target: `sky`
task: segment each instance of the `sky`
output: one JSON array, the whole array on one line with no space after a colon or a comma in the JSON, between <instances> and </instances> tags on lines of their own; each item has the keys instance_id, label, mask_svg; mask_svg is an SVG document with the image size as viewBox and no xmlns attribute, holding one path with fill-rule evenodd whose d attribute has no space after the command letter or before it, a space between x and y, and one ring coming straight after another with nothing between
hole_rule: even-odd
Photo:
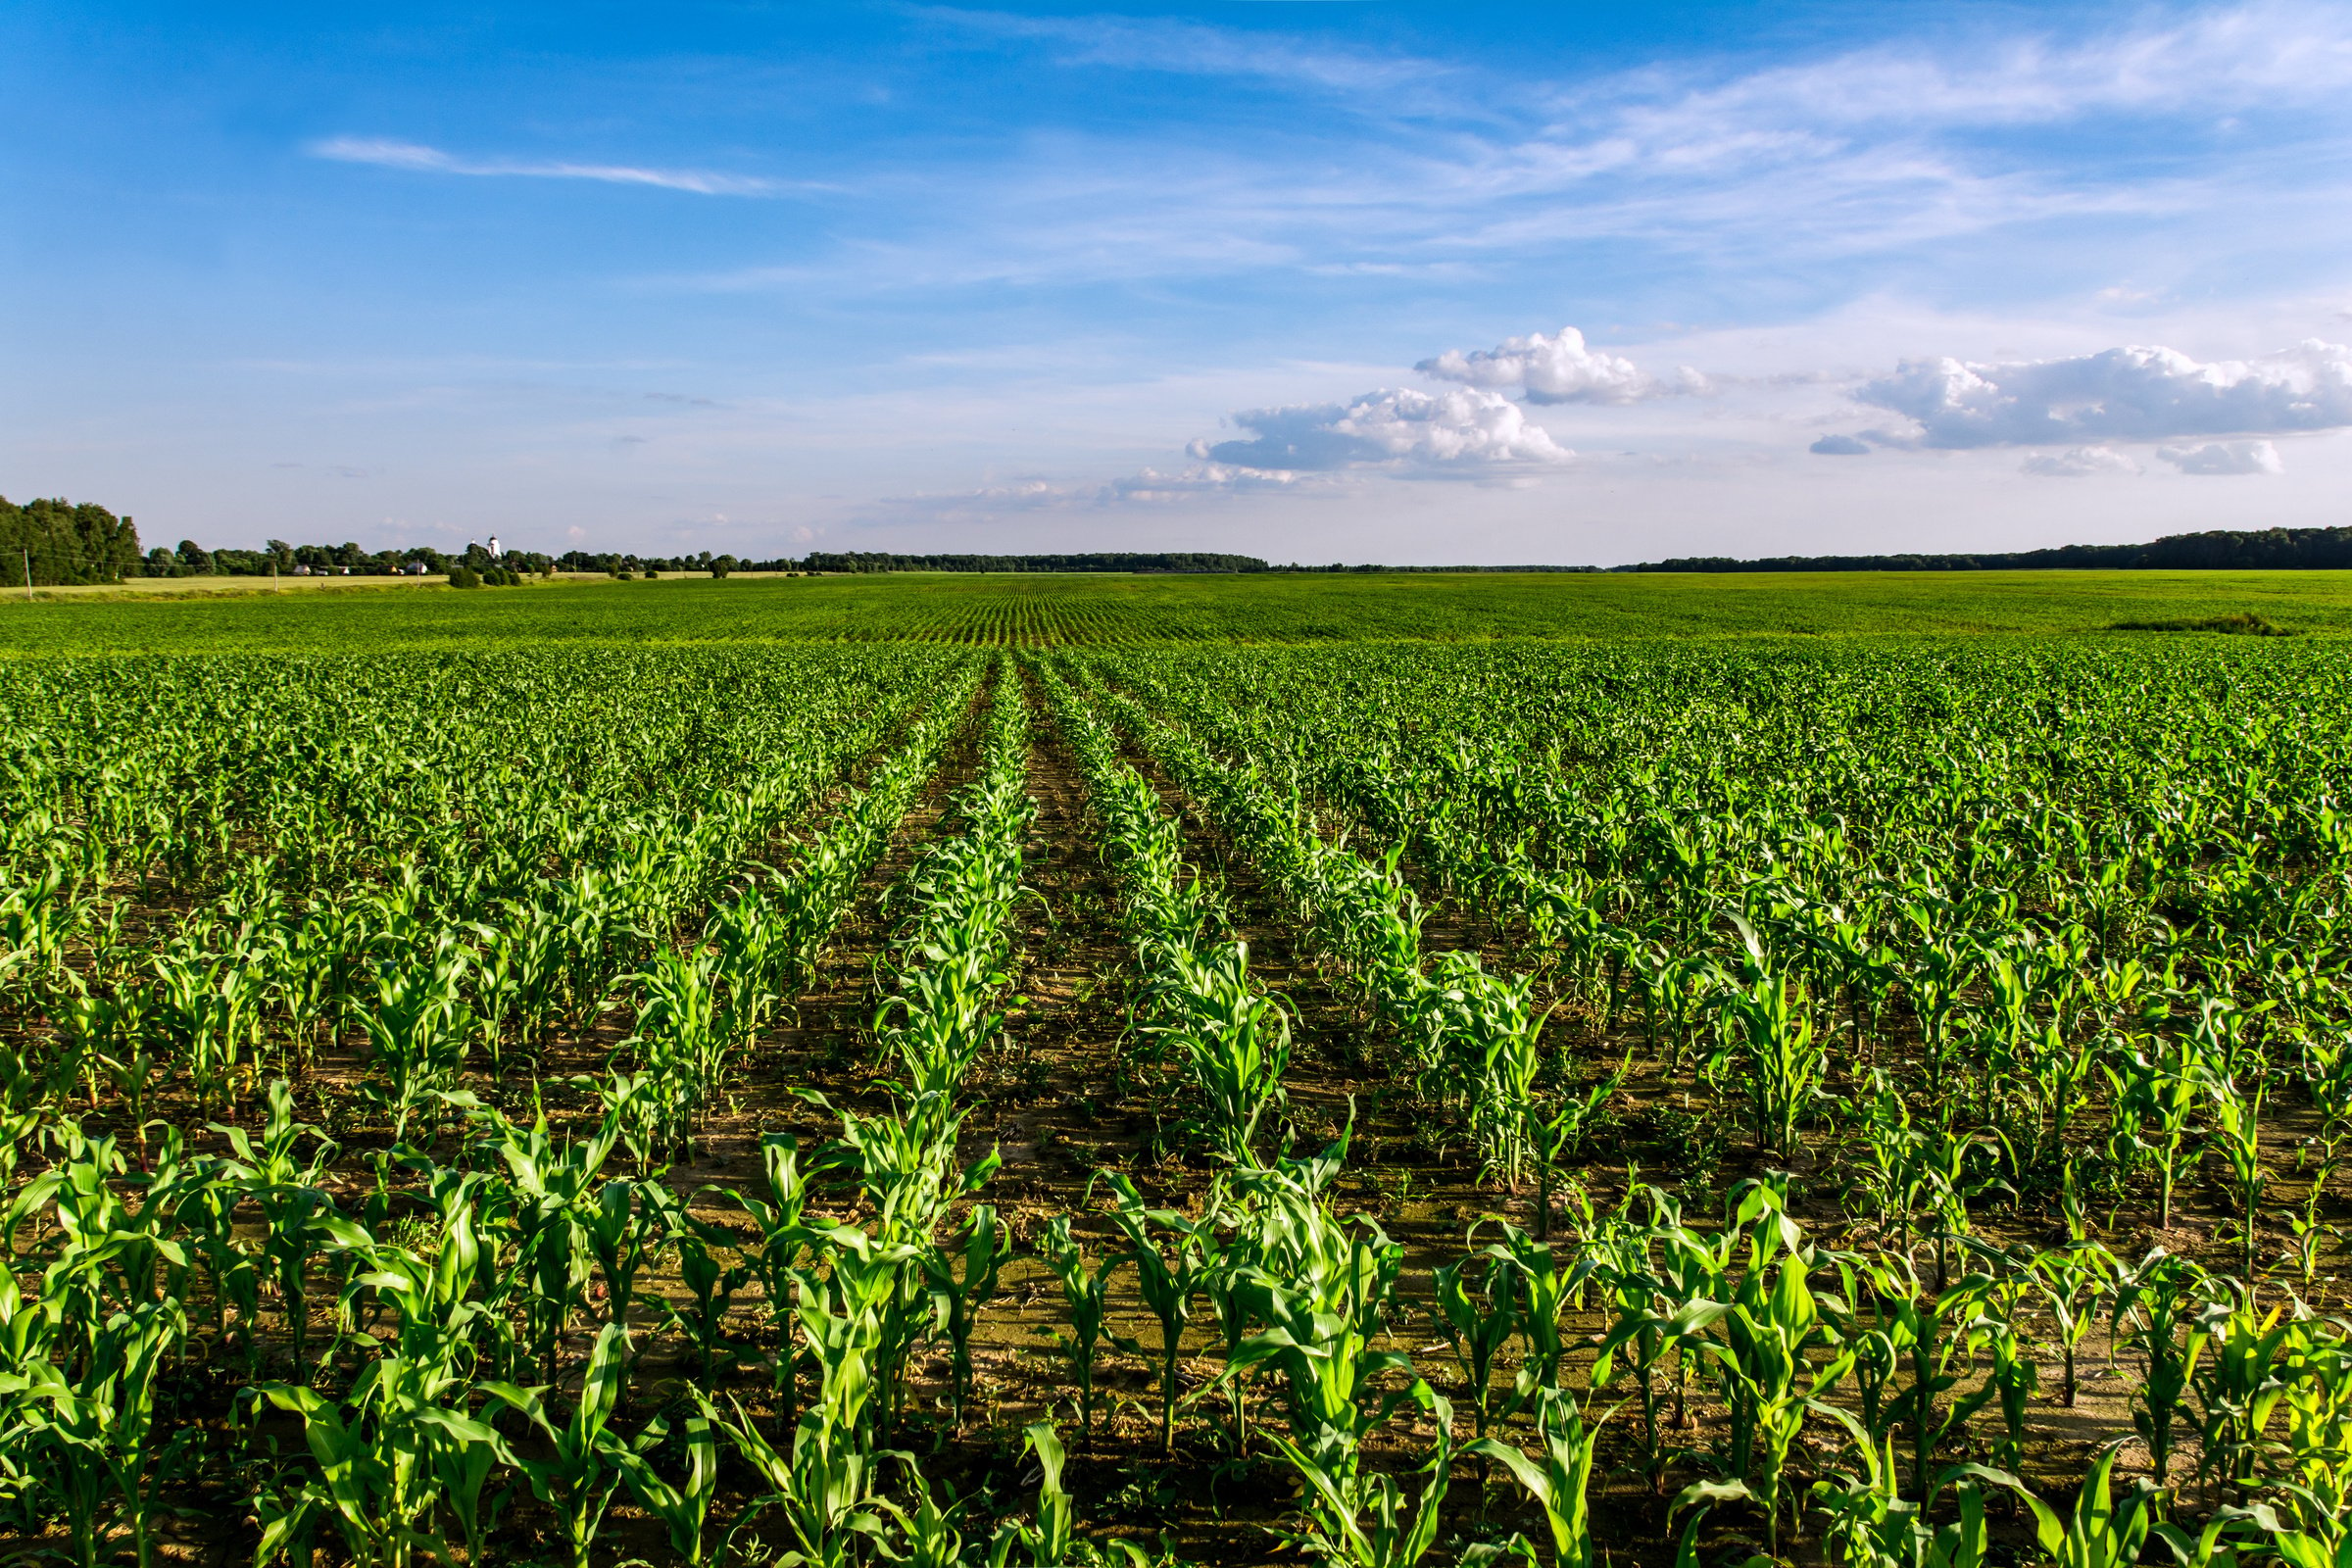
<instances>
[{"instance_id":1,"label":"sky","mask_svg":"<svg viewBox=\"0 0 2352 1568\"><path fill-rule=\"evenodd\" d=\"M2011 550L2217 528L2352 524L2352 6L1731 4L1550 7L1403 0L1240 0L1183 5L153 6L21 0L1 12L0 495L90 500L135 515L145 542L431 544L685 552L1220 550L1298 562L1616 564L1683 556Z\"/></svg>"}]
</instances>

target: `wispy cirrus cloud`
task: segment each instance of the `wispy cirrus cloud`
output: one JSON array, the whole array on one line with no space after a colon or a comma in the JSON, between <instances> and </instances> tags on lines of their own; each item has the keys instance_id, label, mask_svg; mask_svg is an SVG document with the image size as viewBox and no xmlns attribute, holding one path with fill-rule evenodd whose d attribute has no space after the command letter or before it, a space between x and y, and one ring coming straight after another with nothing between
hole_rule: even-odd
<instances>
[{"instance_id":1,"label":"wispy cirrus cloud","mask_svg":"<svg viewBox=\"0 0 2352 1568\"><path fill-rule=\"evenodd\" d=\"M1405 84L1462 75L1460 67L1422 58L1310 42L1297 37L1159 18L1025 16L950 7L926 7L916 11L923 19L982 37L1042 44L1052 49L1058 63L1192 75L1254 78L1344 92L1393 92Z\"/></svg>"},{"instance_id":2,"label":"wispy cirrus cloud","mask_svg":"<svg viewBox=\"0 0 2352 1568\"><path fill-rule=\"evenodd\" d=\"M498 158L469 158L425 145L385 138L339 136L313 142L305 149L311 156L326 160L422 172L483 177L515 177L576 180L643 186L715 196L763 197L820 188L807 183L688 169L664 169L623 165Z\"/></svg>"},{"instance_id":3,"label":"wispy cirrus cloud","mask_svg":"<svg viewBox=\"0 0 2352 1568\"><path fill-rule=\"evenodd\" d=\"M1931 42L1912 39L1742 71L1735 58L1598 71L1491 59L1431 60L1378 46L1164 19L1009 16L991 11L924 10L920 19L1056 71L1224 77L1251 91L1288 92L1296 112L1279 120L1197 118L1161 107L1132 130L1110 121L1055 124L936 177L897 166L866 170L849 186L882 220L842 226L835 249L671 275L670 283L698 290L836 289L851 293L1258 275L1475 284L1570 255L1657 278L1694 278L1829 296L1890 258L1968 283L2058 272L2111 235L2166 232L2178 267L2242 252L2246 236L2295 203L2311 247L2325 247L2352 187L2341 154L2352 129L2352 6L2261 2L2187 15L2018 30L1961 24ZM2132 156L2084 155L2083 146L2129 145Z\"/></svg>"}]
</instances>

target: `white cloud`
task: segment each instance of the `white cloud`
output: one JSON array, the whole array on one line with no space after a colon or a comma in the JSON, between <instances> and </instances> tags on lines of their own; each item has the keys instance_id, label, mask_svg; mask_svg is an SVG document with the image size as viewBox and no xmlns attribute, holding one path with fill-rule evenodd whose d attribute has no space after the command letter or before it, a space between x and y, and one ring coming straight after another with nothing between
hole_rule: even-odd
<instances>
[{"instance_id":1,"label":"white cloud","mask_svg":"<svg viewBox=\"0 0 2352 1568\"><path fill-rule=\"evenodd\" d=\"M386 139L343 136L315 142L306 149L312 156L327 160L418 172L474 176L502 176L569 179L648 186L710 195L769 196L796 186L770 179L704 172L564 162L499 159L468 159L427 146Z\"/></svg>"},{"instance_id":2,"label":"white cloud","mask_svg":"<svg viewBox=\"0 0 2352 1568\"><path fill-rule=\"evenodd\" d=\"M1523 388L1528 402L1539 404L1626 404L1656 397L1707 391L1707 378L1686 366L1664 380L1645 374L1629 359L1590 349L1579 329L1569 326L1548 337L1541 333L1505 339L1494 349L1467 352L1452 349L1414 367L1424 375L1486 389Z\"/></svg>"},{"instance_id":3,"label":"white cloud","mask_svg":"<svg viewBox=\"0 0 2352 1568\"><path fill-rule=\"evenodd\" d=\"M1261 78L1340 91L1391 91L1417 78L1447 75L1446 67L1408 57L1336 48L1278 33L1222 27L1165 19L1088 16L1057 18L930 6L917 13L930 21L1010 40L1034 40L1058 46L1056 63L1068 67L1098 67L1180 74Z\"/></svg>"},{"instance_id":4,"label":"white cloud","mask_svg":"<svg viewBox=\"0 0 2352 1568\"><path fill-rule=\"evenodd\" d=\"M1217 464L1196 465L1174 473L1164 473L1149 467L1132 476L1112 481L1101 491L1101 499L1145 502L1170 501L1207 494L1288 491L1315 482L1313 476L1287 469L1267 469Z\"/></svg>"},{"instance_id":5,"label":"white cloud","mask_svg":"<svg viewBox=\"0 0 2352 1568\"><path fill-rule=\"evenodd\" d=\"M2021 471L2031 475L2049 477L2085 477L2109 474L2136 474L2141 471L2138 464L2124 454L2103 446L2078 446L2053 454L2033 454L2021 464Z\"/></svg>"},{"instance_id":6,"label":"white cloud","mask_svg":"<svg viewBox=\"0 0 2352 1568\"><path fill-rule=\"evenodd\" d=\"M2189 475L2224 475L2276 474L2283 471L2283 466L2273 443L2266 440L2204 443L2195 447L2168 445L2158 449L2157 456Z\"/></svg>"},{"instance_id":7,"label":"white cloud","mask_svg":"<svg viewBox=\"0 0 2352 1568\"><path fill-rule=\"evenodd\" d=\"M1250 439L1192 443L1194 457L1253 469L1335 469L1372 463L1458 466L1518 463L1563 464L1574 457L1540 426L1529 423L1521 407L1500 395L1474 387L1432 394L1409 389L1377 391L1347 402L1249 410L1230 415L1228 422L1251 433Z\"/></svg>"},{"instance_id":8,"label":"white cloud","mask_svg":"<svg viewBox=\"0 0 2352 1568\"><path fill-rule=\"evenodd\" d=\"M1859 401L1910 417L1914 429L1871 434L1886 444L1949 450L2090 440L2158 440L2176 437L2323 430L2352 425L2352 348L2309 339L2293 348L2254 360L2203 362L2162 347L2124 347L2074 358L2004 364L1972 364L1948 358L1903 362L1892 375L1865 383L1854 394Z\"/></svg>"},{"instance_id":9,"label":"white cloud","mask_svg":"<svg viewBox=\"0 0 2352 1568\"><path fill-rule=\"evenodd\" d=\"M1831 456L1858 456L1867 455L1871 449L1867 443L1854 436L1842 434L1830 434L1822 437L1810 445L1808 451L1816 455Z\"/></svg>"}]
</instances>

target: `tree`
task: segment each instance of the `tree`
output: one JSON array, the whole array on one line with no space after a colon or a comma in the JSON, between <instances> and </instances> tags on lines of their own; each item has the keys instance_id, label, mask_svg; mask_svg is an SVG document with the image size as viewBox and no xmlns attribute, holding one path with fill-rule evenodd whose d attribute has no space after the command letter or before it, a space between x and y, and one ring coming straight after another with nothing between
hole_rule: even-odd
<instances>
[{"instance_id":1,"label":"tree","mask_svg":"<svg viewBox=\"0 0 2352 1568\"><path fill-rule=\"evenodd\" d=\"M0 564L0 580L23 582L27 573L35 586L112 582L140 569L139 544L130 516L119 517L97 505L43 498L19 507L0 497L0 550L7 558Z\"/></svg>"},{"instance_id":2,"label":"tree","mask_svg":"<svg viewBox=\"0 0 2352 1568\"><path fill-rule=\"evenodd\" d=\"M190 574L207 574L214 568L210 553L192 540L184 539L177 545L176 554L181 566Z\"/></svg>"}]
</instances>

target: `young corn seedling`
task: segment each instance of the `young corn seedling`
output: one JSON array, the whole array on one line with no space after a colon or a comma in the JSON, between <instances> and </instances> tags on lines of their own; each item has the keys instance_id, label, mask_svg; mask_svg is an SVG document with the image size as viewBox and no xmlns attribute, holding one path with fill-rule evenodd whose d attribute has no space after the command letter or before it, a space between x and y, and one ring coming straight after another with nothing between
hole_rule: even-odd
<instances>
[{"instance_id":1,"label":"young corn seedling","mask_svg":"<svg viewBox=\"0 0 2352 1568\"><path fill-rule=\"evenodd\" d=\"M2142 1480L2135 1482L2119 1508L2113 1496L2112 1476L2116 1454L2111 1448L2099 1454L2082 1484L2074 1507L2064 1518L2028 1491L2020 1494L2034 1516L2037 1542L2054 1568L2134 1568L2161 1513L2161 1490Z\"/></svg>"},{"instance_id":2,"label":"young corn seedling","mask_svg":"<svg viewBox=\"0 0 2352 1568\"><path fill-rule=\"evenodd\" d=\"M2079 1396L2078 1362L2082 1345L2102 1314L2103 1307L2117 1289L2123 1267L2103 1244L2086 1235L2079 1206L2073 1206L2070 1193L2069 1221L2073 1239L2063 1247L2036 1252L2026 1264L2027 1276L2052 1319L2063 1363L2059 1401L2068 1408L2076 1407Z\"/></svg>"},{"instance_id":3,"label":"young corn seedling","mask_svg":"<svg viewBox=\"0 0 2352 1568\"><path fill-rule=\"evenodd\" d=\"M139 1568L152 1568L157 1544L155 1525L165 1510L158 1494L194 1431L184 1429L169 1435L159 1427L156 1385L165 1357L176 1350L186 1332L186 1317L176 1302L146 1301L115 1314L89 1330L87 1354L64 1366L45 1359L23 1359L11 1396L16 1434L40 1458L40 1485L67 1517L74 1568L96 1568L116 1556L109 1544L116 1517L126 1531Z\"/></svg>"},{"instance_id":4,"label":"young corn seedling","mask_svg":"<svg viewBox=\"0 0 2352 1568\"><path fill-rule=\"evenodd\" d=\"M2039 1389L2039 1369L2031 1333L2025 1321L2025 1298L2033 1287L2019 1261L2012 1258L2010 1267L1979 1289L1980 1315L1968 1326L1972 1351L1982 1348L1986 1358L1985 1387L1991 1390L2002 1420L2002 1435L1995 1445L1996 1463L2009 1473L2021 1473L2032 1401Z\"/></svg>"},{"instance_id":5,"label":"young corn seedling","mask_svg":"<svg viewBox=\"0 0 2352 1568\"><path fill-rule=\"evenodd\" d=\"M1257 1317L1269 1326L1241 1345L1227 1365L1229 1379L1262 1363L1273 1367L1291 1434L1277 1445L1319 1496L1361 1507L1359 1449L1365 1437L1398 1407L1405 1395L1381 1391L1378 1380L1390 1370L1410 1371L1408 1357L1371 1348L1383 1330L1401 1261L1401 1249L1361 1217L1350 1227L1331 1215L1314 1190L1302 1183L1271 1193L1265 1266L1252 1273ZM1416 1382L1412 1396L1425 1402L1426 1385ZM1388 1513L1393 1517L1396 1495L1386 1491Z\"/></svg>"},{"instance_id":6,"label":"young corn seedling","mask_svg":"<svg viewBox=\"0 0 2352 1568\"><path fill-rule=\"evenodd\" d=\"M1541 1457L1532 1457L1514 1445L1483 1437L1466 1446L1462 1452L1501 1461L1544 1512L1551 1542L1555 1568L1592 1568L1595 1544L1591 1524L1588 1492L1595 1461L1597 1439L1615 1408L1589 1423L1573 1396L1547 1389L1538 1397L1537 1426L1542 1444Z\"/></svg>"},{"instance_id":7,"label":"young corn seedling","mask_svg":"<svg viewBox=\"0 0 2352 1568\"><path fill-rule=\"evenodd\" d=\"M1617 1067L1580 1094L1571 1088L1547 1099L1531 1095L1521 1102L1522 1132L1535 1163L1538 1236L1539 1240L1548 1240L1552 1218L1552 1193L1567 1159L1581 1149L1590 1129L1631 1073L1631 1050Z\"/></svg>"},{"instance_id":8,"label":"young corn seedling","mask_svg":"<svg viewBox=\"0 0 2352 1568\"><path fill-rule=\"evenodd\" d=\"M952 1357L951 1396L952 1424L959 1428L974 1377L970 1344L979 1311L995 1294L1008 1244L993 1205L977 1204L966 1215L963 1244L957 1249L933 1243L920 1253L918 1261L931 1301L933 1324L949 1336Z\"/></svg>"},{"instance_id":9,"label":"young corn seedling","mask_svg":"<svg viewBox=\"0 0 2352 1568\"><path fill-rule=\"evenodd\" d=\"M1815 1483L1811 1493L1829 1522L1825 1533L1833 1560L1850 1568L1985 1568L1993 1553L1983 1495L1987 1485L2024 1493L2023 1485L2012 1475L1973 1463L1938 1470L1924 1500L1905 1500L1891 1436L1876 1443L1847 1412L1833 1408L1829 1413L1846 1427L1853 1440L1852 1452L1864 1461L1861 1474L1842 1473ZM1932 1519L1937 1503L1946 1492L1953 1494L1957 1518L1939 1525Z\"/></svg>"},{"instance_id":10,"label":"young corn seedling","mask_svg":"<svg viewBox=\"0 0 2352 1568\"><path fill-rule=\"evenodd\" d=\"M2290 1318L2283 1349L2283 1472L2288 1479L2280 1486L2280 1496L2299 1530L2340 1540L2343 1520L2352 1516L2352 1340L2341 1321L2317 1318L2298 1305Z\"/></svg>"},{"instance_id":11,"label":"young corn seedling","mask_svg":"<svg viewBox=\"0 0 2352 1568\"><path fill-rule=\"evenodd\" d=\"M2250 1293L2255 1286L2261 1204L2271 1174L2261 1161L2260 1121L2268 1085L2258 1080L2248 1095L2231 1080L2217 1073L2206 1076L2214 1127L2207 1146L2221 1153L2230 1173L2230 1189L2237 1202L2242 1244L2242 1276Z\"/></svg>"},{"instance_id":12,"label":"young corn seedling","mask_svg":"<svg viewBox=\"0 0 2352 1568\"><path fill-rule=\"evenodd\" d=\"M1748 1272L1719 1317L1704 1348L1716 1364L1718 1384L1731 1410L1729 1463L1765 1514L1768 1553L1777 1557L1788 1457L1808 1418L1853 1366L1853 1348L1839 1348L1807 1278L1806 1258L1794 1250L1782 1254L1770 1242L1759 1239L1751 1251ZM1810 1358L1817 1349L1830 1352L1817 1364Z\"/></svg>"},{"instance_id":13,"label":"young corn seedling","mask_svg":"<svg viewBox=\"0 0 2352 1568\"><path fill-rule=\"evenodd\" d=\"M626 1331L616 1320L603 1327L592 1349L581 1391L568 1419L558 1427L547 1408L545 1388L522 1389L500 1381L483 1381L479 1390L520 1414L536 1434L539 1455L518 1452L514 1462L528 1480L533 1494L556 1510L573 1568L588 1568L591 1549L625 1465L629 1450L609 1425L622 1389L630 1356Z\"/></svg>"},{"instance_id":14,"label":"young corn seedling","mask_svg":"<svg viewBox=\"0 0 2352 1568\"><path fill-rule=\"evenodd\" d=\"M2210 1299L2212 1286L2203 1270L2188 1259L2173 1256L2158 1249L2119 1281L2111 1317L2114 1334L2139 1355L2143 1375L2132 1408L2134 1426L2148 1448L2156 1488L2169 1485L2170 1458L2182 1402L2211 1335L2200 1316Z\"/></svg>"},{"instance_id":15,"label":"young corn seedling","mask_svg":"<svg viewBox=\"0 0 2352 1568\"><path fill-rule=\"evenodd\" d=\"M1905 1382L1886 1396L1886 1413L1909 1430L1912 1447L1911 1485L1914 1498L1927 1498L1933 1457L1938 1446L1998 1394L1997 1385L1987 1382L1967 1394L1950 1398L1971 1370L1979 1338L1970 1328L1980 1318L1982 1294L1992 1284L1989 1276L1975 1274L1943 1293L1929 1293L1907 1259L1888 1256L1864 1260L1856 1272L1873 1297L1877 1334L1883 1336Z\"/></svg>"},{"instance_id":16,"label":"young corn seedling","mask_svg":"<svg viewBox=\"0 0 2352 1568\"><path fill-rule=\"evenodd\" d=\"M2188 1122L2201 1101L2200 1060L2194 1040L2176 1038L2143 1043L2139 1050L2123 1052L2122 1065L2105 1068L2115 1086L2120 1125L2138 1151L2157 1163L2160 1175L2159 1224L2170 1229L2175 1186L2182 1147L2188 1137Z\"/></svg>"},{"instance_id":17,"label":"young corn seedling","mask_svg":"<svg viewBox=\"0 0 2352 1568\"><path fill-rule=\"evenodd\" d=\"M1717 1070L1727 1064L1738 1067L1749 1098L1759 1147L1786 1157L1797 1150L1797 1129L1820 1093L1827 1065L1827 1052L1806 1012L1805 989L1788 976L1765 976L1754 981L1744 991L1727 992L1722 1001L1722 1046L1714 1059Z\"/></svg>"},{"instance_id":18,"label":"young corn seedling","mask_svg":"<svg viewBox=\"0 0 2352 1568\"><path fill-rule=\"evenodd\" d=\"M1041 1471L1034 1524L1005 1521L991 1542L987 1559L988 1568L1009 1568L1018 1549L1027 1568L1054 1568L1093 1561L1095 1554L1077 1541L1074 1500L1060 1483L1066 1455L1051 1422L1037 1422L1024 1428L1024 1452L1036 1456Z\"/></svg>"},{"instance_id":19,"label":"young corn seedling","mask_svg":"<svg viewBox=\"0 0 2352 1568\"><path fill-rule=\"evenodd\" d=\"M1165 1021L1148 1025L1148 1032L1175 1041L1185 1064L1191 1090L1200 1102L1200 1130L1221 1156L1240 1167L1255 1166L1254 1141L1263 1115L1283 1102L1283 1082L1292 1052L1291 1017L1281 1000L1256 988L1250 976L1248 944L1234 941L1204 951L1166 949L1167 970L1150 994L1153 1008Z\"/></svg>"},{"instance_id":20,"label":"young corn seedling","mask_svg":"<svg viewBox=\"0 0 2352 1568\"><path fill-rule=\"evenodd\" d=\"M1118 1200L1109 1217L1128 1240L1129 1249L1115 1260L1133 1263L1140 1295L1159 1325L1161 1343L1150 1353L1134 1339L1112 1333L1113 1343L1126 1352L1158 1364L1161 1393L1161 1453L1172 1454L1183 1336L1195 1305L1206 1286L1213 1241L1212 1226L1169 1210L1150 1208L1129 1178L1118 1172L1103 1173ZM1164 1249L1154 1230L1168 1237Z\"/></svg>"},{"instance_id":21,"label":"young corn seedling","mask_svg":"<svg viewBox=\"0 0 2352 1568\"><path fill-rule=\"evenodd\" d=\"M726 1342L726 1324L735 1291L751 1277L749 1265L724 1263L720 1250L736 1247L736 1237L693 1217L680 1206L680 1228L675 1232L680 1281L688 1292L687 1303L665 1303L670 1322L694 1344L700 1359L703 1379L714 1377L722 1353L731 1361L736 1353Z\"/></svg>"},{"instance_id":22,"label":"young corn seedling","mask_svg":"<svg viewBox=\"0 0 2352 1568\"><path fill-rule=\"evenodd\" d=\"M857 1439L855 1410L843 1407L852 1418L845 1424L837 1410L824 1405L803 1412L788 1449L780 1452L731 1396L734 1420L722 1415L702 1390L691 1391L710 1426L725 1438L765 1488L734 1522L730 1539L767 1511L781 1512L797 1545L780 1560L804 1568L850 1568L865 1559L886 1529L883 1512L873 1494L877 1460Z\"/></svg>"},{"instance_id":23,"label":"young corn seedling","mask_svg":"<svg viewBox=\"0 0 2352 1568\"><path fill-rule=\"evenodd\" d=\"M1410 1568L1426 1556L1436 1541L1454 1457L1449 1403L1417 1380L1410 1391L1410 1398L1434 1418L1436 1434L1430 1455L1419 1469L1426 1479L1408 1523L1404 1516L1404 1491L1393 1476L1331 1465L1325 1457L1277 1434L1273 1441L1299 1475L1307 1495L1307 1525L1285 1539L1330 1562L1352 1568Z\"/></svg>"},{"instance_id":24,"label":"young corn seedling","mask_svg":"<svg viewBox=\"0 0 2352 1568\"><path fill-rule=\"evenodd\" d=\"M1109 1257L1090 1266L1083 1248L1072 1234L1070 1215L1056 1215L1050 1221L1041 1254L1060 1285L1071 1324L1063 1343L1078 1391L1082 1440L1091 1446L1093 1432L1095 1372L1098 1348L1104 1335L1109 1284L1118 1259Z\"/></svg>"},{"instance_id":25,"label":"young corn seedling","mask_svg":"<svg viewBox=\"0 0 2352 1568\"><path fill-rule=\"evenodd\" d=\"M944 1507L911 1454L900 1454L906 1489L915 1504L910 1509L889 1498L876 1498L876 1505L897 1525L896 1546L882 1548L893 1562L905 1564L906 1568L961 1568L966 1560L965 1540L956 1523L963 1505L952 1497Z\"/></svg>"},{"instance_id":26,"label":"young corn seedling","mask_svg":"<svg viewBox=\"0 0 2352 1568\"><path fill-rule=\"evenodd\" d=\"M332 1519L355 1562L367 1568L402 1568L430 1559L450 1561L450 1551L435 1515L444 1507L454 1516L465 1541L468 1567L485 1562L484 1486L493 1466L516 1464L513 1450L492 1427L467 1412L469 1386L445 1363L397 1354L373 1361L340 1407L309 1388L268 1384L256 1392L303 1422L307 1446L318 1469L267 1522L258 1561L296 1551L319 1516Z\"/></svg>"},{"instance_id":27,"label":"young corn seedling","mask_svg":"<svg viewBox=\"0 0 2352 1568\"><path fill-rule=\"evenodd\" d=\"M1499 1222L1502 1240L1485 1250L1488 1256L1508 1262L1518 1276L1511 1295L1516 1303L1517 1329L1527 1342L1528 1356L1515 1381L1513 1406L1523 1403L1540 1389L1558 1388L1570 1342L1561 1319L1583 1278L1578 1257L1568 1250L1534 1239L1507 1222Z\"/></svg>"},{"instance_id":28,"label":"young corn seedling","mask_svg":"<svg viewBox=\"0 0 2352 1568\"><path fill-rule=\"evenodd\" d=\"M671 1430L665 1418L656 1417L631 1444L613 1454L624 1484L634 1499L666 1528L672 1550L692 1566L704 1561L704 1535L717 1478L716 1450L709 1417L697 1415L684 1421L680 1442L686 1455L686 1474L675 1483L662 1477L652 1464L653 1455L667 1445Z\"/></svg>"},{"instance_id":29,"label":"young corn seedling","mask_svg":"<svg viewBox=\"0 0 2352 1568\"><path fill-rule=\"evenodd\" d=\"M1476 1437L1486 1437L1494 1362L1520 1328L1520 1313L1517 1299L1518 1266L1509 1256L1490 1252L1483 1254L1484 1272L1473 1282L1469 1271L1482 1257L1474 1255L1436 1268L1433 1279L1438 1327L1451 1348L1472 1397Z\"/></svg>"},{"instance_id":30,"label":"young corn seedling","mask_svg":"<svg viewBox=\"0 0 2352 1568\"><path fill-rule=\"evenodd\" d=\"M738 1191L733 1197L753 1225L755 1235L743 1245L744 1269L760 1287L762 1301L778 1345L769 1364L785 1423L797 1423L799 1351L796 1343L795 1286L804 1257L817 1238L805 1219L812 1171L802 1165L798 1142L789 1134L769 1133L761 1138L761 1155L768 1196L765 1200Z\"/></svg>"},{"instance_id":31,"label":"young corn seedling","mask_svg":"<svg viewBox=\"0 0 2352 1568\"><path fill-rule=\"evenodd\" d=\"M2266 1435L2287 1391L2288 1344L2294 1333L2293 1325L2282 1322L2283 1306L2262 1315L2249 1298L2210 1303L2199 1315L2208 1354L2191 1375L2194 1423L2200 1439L2199 1474L2210 1474L2236 1487L2244 1496L2259 1484L2258 1466L2268 1447Z\"/></svg>"}]
</instances>

